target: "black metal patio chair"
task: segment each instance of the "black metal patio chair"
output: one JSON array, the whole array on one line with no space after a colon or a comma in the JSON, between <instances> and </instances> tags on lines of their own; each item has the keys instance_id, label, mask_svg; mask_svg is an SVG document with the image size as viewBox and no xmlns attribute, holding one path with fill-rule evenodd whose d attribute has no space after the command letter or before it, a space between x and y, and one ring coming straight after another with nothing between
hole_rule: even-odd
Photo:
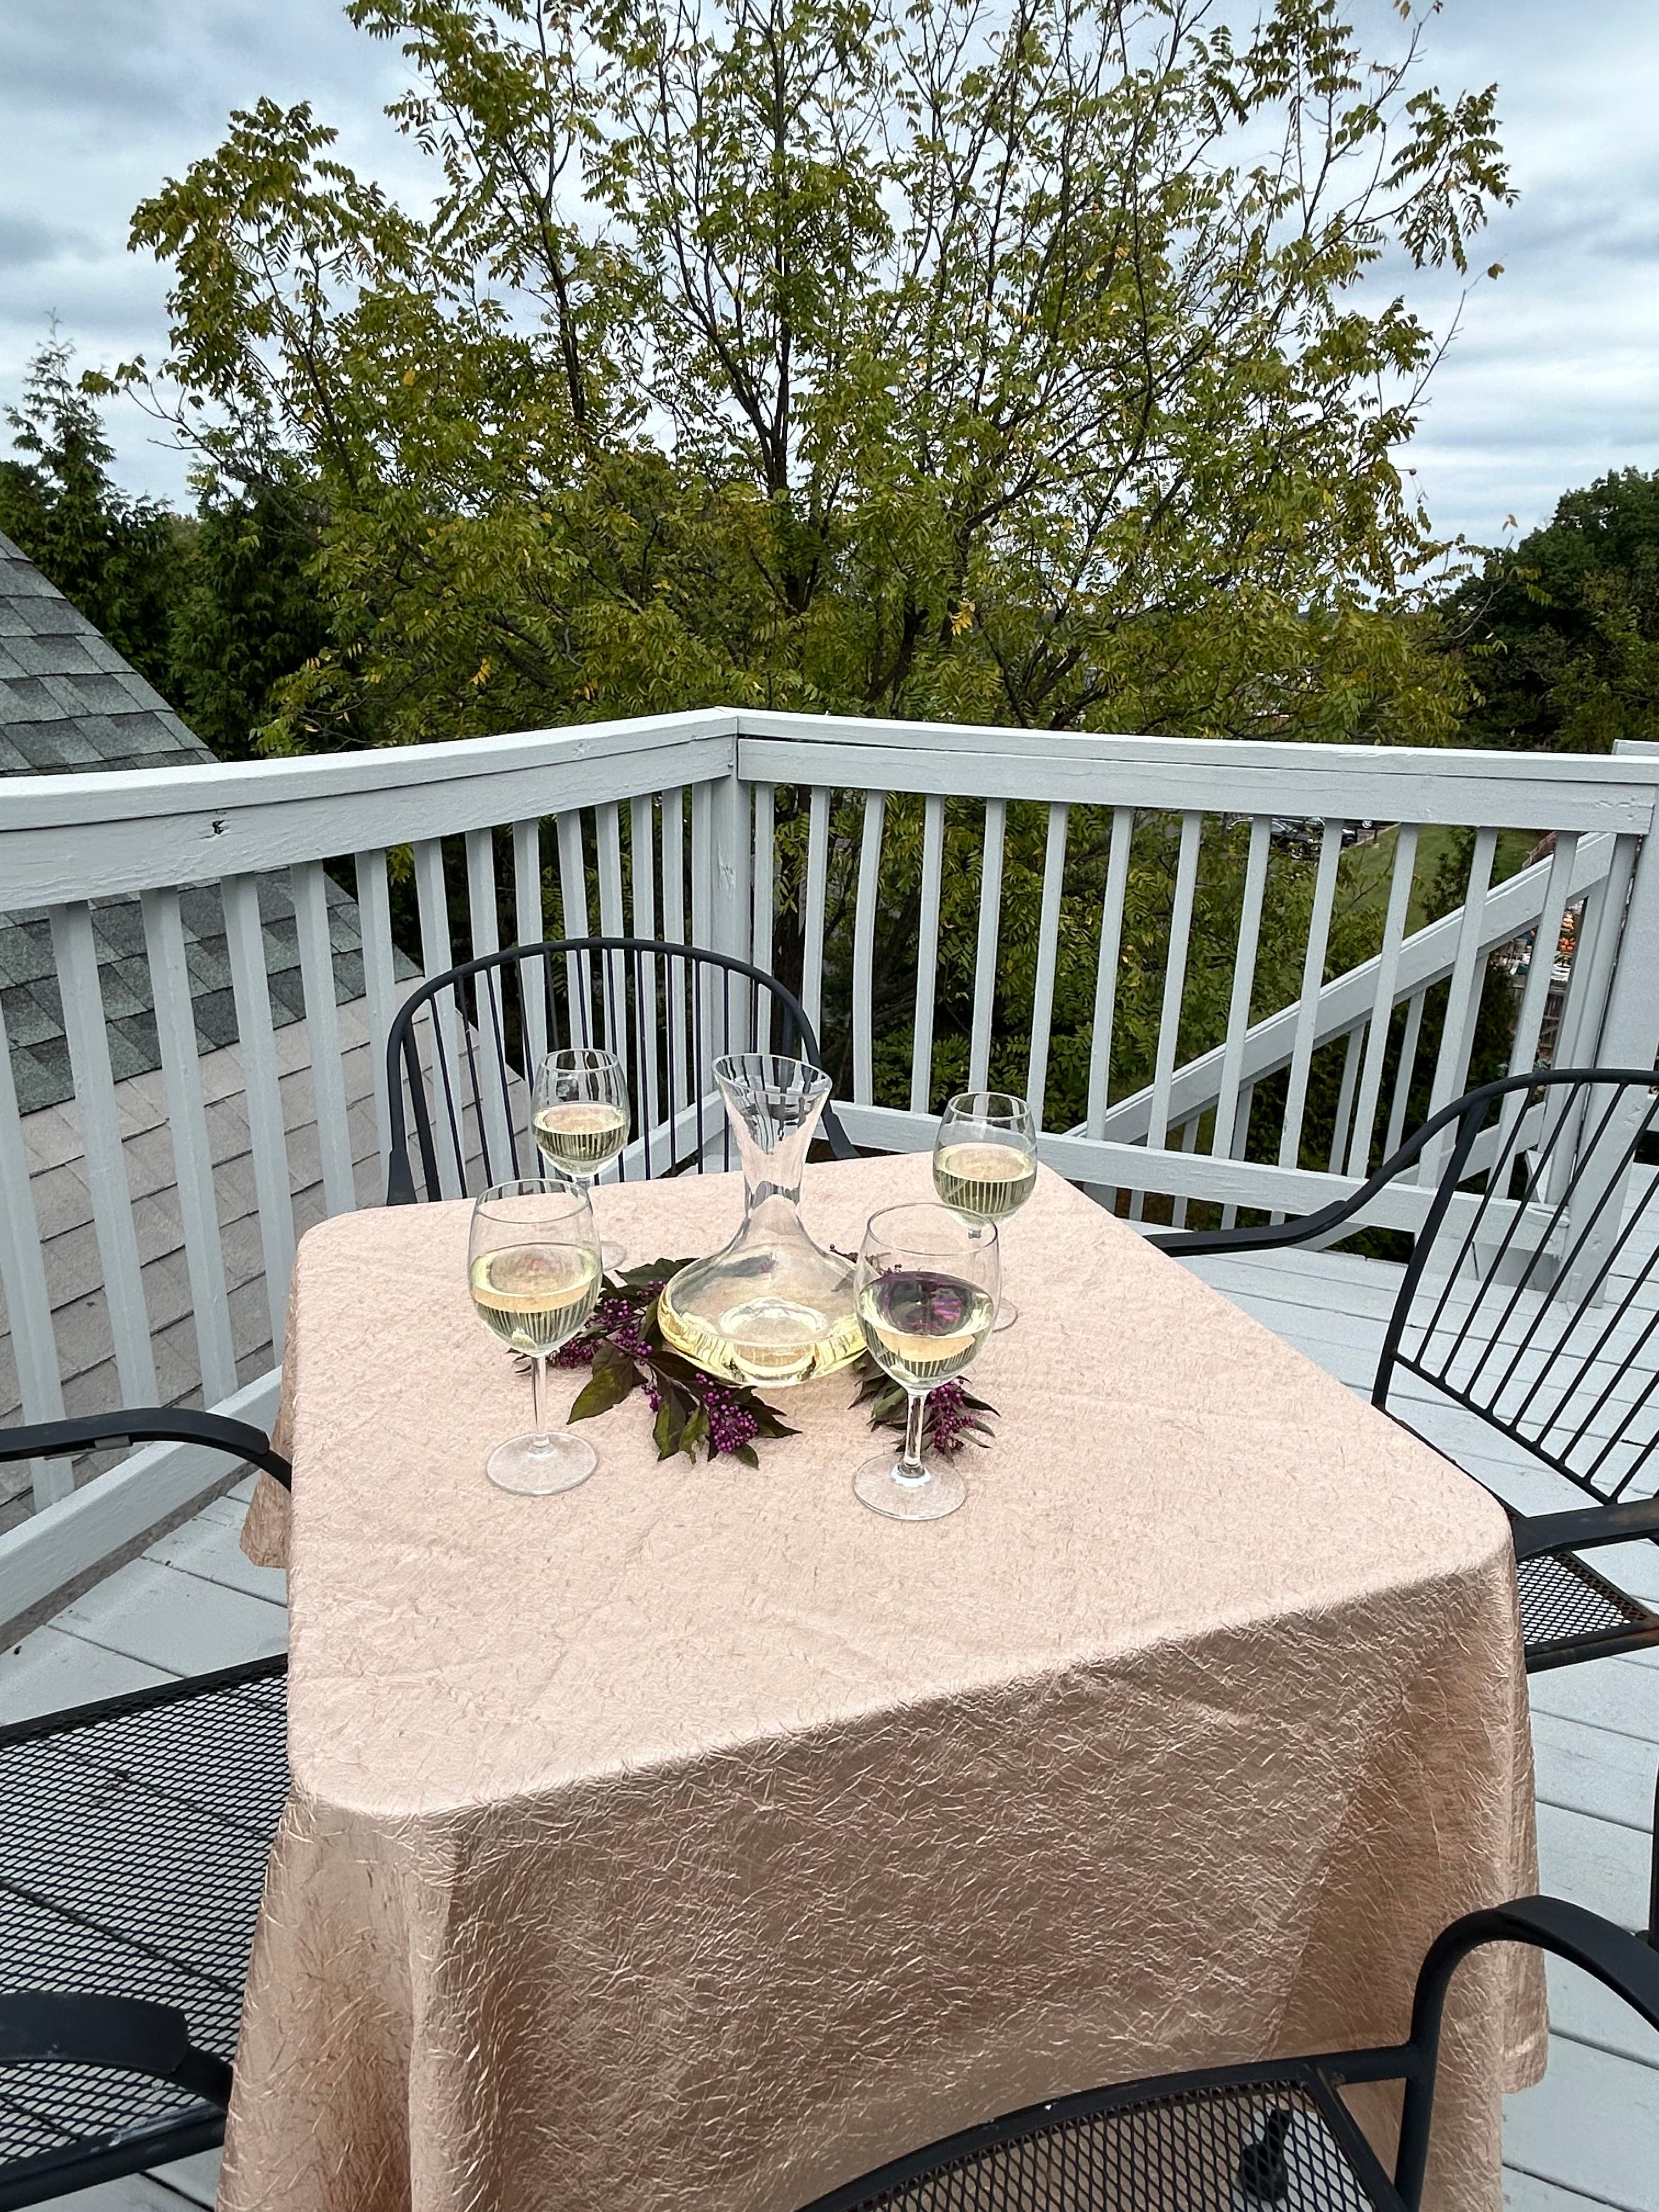
<instances>
[{"instance_id":1,"label":"black metal patio chair","mask_svg":"<svg viewBox=\"0 0 1659 2212\"><path fill-rule=\"evenodd\" d=\"M1511 1514L1528 1670L1537 1671L1659 1644L1659 1614L1585 1562L1580 1553L1644 1539L1659 1543L1659 1075L1650 1070L1538 1071L1480 1086L1434 1115L1350 1197L1286 1224L1158 1234L1149 1241L1173 1255L1259 1252L1333 1240L1383 1190L1424 1164L1436 1184L1387 1326L1370 1399L1401 1421L1389 1398L1402 1376L1412 1376L1583 1492L1593 1503L1570 1511ZM1634 1363L1650 1348L1656 1356L1643 1371Z\"/></svg>"},{"instance_id":2,"label":"black metal patio chair","mask_svg":"<svg viewBox=\"0 0 1659 2212\"><path fill-rule=\"evenodd\" d=\"M1452 1972L1473 1949L1495 1942L1525 1943L1578 1966L1625 2000L1649 2024L1659 2027L1659 1953L1601 1917L1560 1900L1534 1896L1459 1918L1431 1946L1418 1978L1408 2039L1403 2044L1148 2079L1028 2107L931 2144L816 2199L805 2212L1129 2212L1140 2206L1191 2212L1419 2212L1429 2144L1443 2006ZM1343 2084L1397 2081L1405 2085L1402 2124L1393 2174L1386 2170L1341 2098Z\"/></svg>"},{"instance_id":3,"label":"black metal patio chair","mask_svg":"<svg viewBox=\"0 0 1659 2212\"><path fill-rule=\"evenodd\" d=\"M271 1839L288 1791L285 1658L279 1656L0 1727L0 2212L68 2193L208 2149L221 2142L252 1932ZM174 1440L198 1443L264 1468L287 1487L289 1467L257 1428L210 1413L146 1409L0 1430L0 1462L64 1455L105 1443Z\"/></svg>"},{"instance_id":4,"label":"black metal patio chair","mask_svg":"<svg viewBox=\"0 0 1659 2212\"><path fill-rule=\"evenodd\" d=\"M735 1164L729 1132L710 1072L713 1060L732 1050L761 1050L818 1061L818 1041L797 997L767 972L728 955L660 940L599 936L507 948L458 965L423 982L405 999L388 1033L389 1161L387 1204L473 1193L500 1182L545 1173L528 1128L532 1094L540 1057L550 1048L597 1046L614 1052L627 1070L634 1117L630 1142L617 1166L623 1180L677 1173L712 1164ZM836 1115L826 1108L820 1133L836 1158L856 1157Z\"/></svg>"}]
</instances>

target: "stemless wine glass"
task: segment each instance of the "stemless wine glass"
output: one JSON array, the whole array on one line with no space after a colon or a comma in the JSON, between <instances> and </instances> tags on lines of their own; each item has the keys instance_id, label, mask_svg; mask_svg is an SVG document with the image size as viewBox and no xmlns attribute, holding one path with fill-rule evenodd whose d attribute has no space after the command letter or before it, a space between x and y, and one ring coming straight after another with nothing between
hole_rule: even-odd
<instances>
[{"instance_id":1,"label":"stemless wine glass","mask_svg":"<svg viewBox=\"0 0 1659 2212\"><path fill-rule=\"evenodd\" d=\"M587 1191L601 1170L617 1158L625 1146L629 1121L629 1099L625 1070L617 1055L603 1048L572 1047L550 1052L538 1070L532 1105L532 1127L538 1149L551 1170ZM607 1241L601 1245L602 1264L608 1272L618 1269L627 1255L621 1246Z\"/></svg>"},{"instance_id":2,"label":"stemless wine glass","mask_svg":"<svg viewBox=\"0 0 1659 2212\"><path fill-rule=\"evenodd\" d=\"M904 1520L939 1519L957 1510L967 1496L966 1483L954 1467L927 1462L921 1445L928 1392L965 1370L992 1328L1000 1285L997 1227L933 1203L895 1205L871 1217L864 1235L857 1270L857 1309L866 1346L883 1370L902 1384L908 1396L905 1441L899 1457L880 1453L858 1468L853 1486L860 1501L878 1513Z\"/></svg>"},{"instance_id":3,"label":"stemless wine glass","mask_svg":"<svg viewBox=\"0 0 1659 2212\"><path fill-rule=\"evenodd\" d=\"M1036 1122L1025 1098L997 1091L968 1091L951 1097L942 1115L933 1149L933 1183L942 1202L963 1217L980 1221L1000 1221L1017 1211L1030 1197L1035 1184L1037 1164ZM998 1331L1009 1328L1018 1317L1017 1307L1004 1298L994 1325Z\"/></svg>"},{"instance_id":4,"label":"stemless wine glass","mask_svg":"<svg viewBox=\"0 0 1659 2212\"><path fill-rule=\"evenodd\" d=\"M550 1494L574 1488L587 1479L598 1463L592 1446L584 1439L549 1433L544 1405L547 1358L583 1326L594 1309L601 1282L600 1244L586 1189L562 1180L522 1179L490 1188L474 1205L469 1245L469 1286L479 1319L499 1341L532 1359L533 1431L497 1445L486 1463L487 1476L499 1487L526 1495Z\"/></svg>"}]
</instances>

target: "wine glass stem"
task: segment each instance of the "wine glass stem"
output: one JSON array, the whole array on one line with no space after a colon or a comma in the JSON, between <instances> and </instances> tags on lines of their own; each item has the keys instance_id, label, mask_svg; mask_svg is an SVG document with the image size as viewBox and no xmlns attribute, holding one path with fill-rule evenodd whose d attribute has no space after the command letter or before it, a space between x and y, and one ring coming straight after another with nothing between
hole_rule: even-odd
<instances>
[{"instance_id":1,"label":"wine glass stem","mask_svg":"<svg viewBox=\"0 0 1659 2212\"><path fill-rule=\"evenodd\" d=\"M922 1460L922 1438L927 1390L911 1390L908 1394L906 1429L902 1456L894 1470L894 1479L912 1486L930 1480L929 1472Z\"/></svg>"},{"instance_id":2,"label":"wine glass stem","mask_svg":"<svg viewBox=\"0 0 1659 2212\"><path fill-rule=\"evenodd\" d=\"M528 1448L532 1454L545 1455L552 1449L553 1441L546 1423L544 1407L547 1363L546 1354L538 1354L532 1357L532 1433Z\"/></svg>"}]
</instances>

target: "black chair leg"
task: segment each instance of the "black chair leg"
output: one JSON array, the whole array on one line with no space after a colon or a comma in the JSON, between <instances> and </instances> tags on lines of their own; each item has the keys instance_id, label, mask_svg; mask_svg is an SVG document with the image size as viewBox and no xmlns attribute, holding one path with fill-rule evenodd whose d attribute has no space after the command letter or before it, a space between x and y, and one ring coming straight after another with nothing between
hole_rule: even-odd
<instances>
[{"instance_id":1,"label":"black chair leg","mask_svg":"<svg viewBox=\"0 0 1659 2212\"><path fill-rule=\"evenodd\" d=\"M1260 2203L1283 2204L1289 2195L1289 2173L1285 2146L1293 2117L1290 2109L1277 2107L1267 2115L1260 2141L1247 2145L1239 2155L1237 2176L1240 2190L1246 2197Z\"/></svg>"}]
</instances>

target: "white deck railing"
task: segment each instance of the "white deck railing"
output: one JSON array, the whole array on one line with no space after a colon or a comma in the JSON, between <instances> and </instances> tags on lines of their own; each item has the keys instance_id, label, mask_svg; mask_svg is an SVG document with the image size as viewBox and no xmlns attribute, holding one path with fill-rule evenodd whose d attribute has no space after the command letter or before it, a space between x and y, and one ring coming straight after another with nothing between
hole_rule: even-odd
<instances>
[{"instance_id":1,"label":"white deck railing","mask_svg":"<svg viewBox=\"0 0 1659 2212\"><path fill-rule=\"evenodd\" d=\"M357 896L381 1140L385 1144L384 1038L398 1000L388 854L407 854L424 973L502 943L600 929L707 944L797 977L814 1024L846 1042L843 1119L856 1142L896 1149L930 1144L948 801L959 868L965 815L977 854L965 1074L982 1085L997 1053L1004 927L1035 928L1023 1073L1053 1165L1091 1188L1171 1200L1303 1212L1348 1189L1398 1139L1432 1030L1431 1106L1463 1087L1490 952L1532 929L1551 948L1570 905L1581 915L1556 1060L1651 1064L1659 1036L1659 849L1651 846L1659 757L1635 749L1609 759L1134 738L809 718L720 710L417 749L267 763L9 781L0 787L0 911L49 911L118 1386L128 1403L153 1401L157 1382L87 902L125 895L141 900L204 1398L268 1416L275 1375L237 1391L223 1316L223 1268L178 899L186 886L219 885L230 957L273 1340L279 1348L294 1236L282 1091L255 891L258 877L286 870L297 918L323 1188L330 1212L355 1203L329 946L325 862ZM12 1618L195 1494L214 1471L190 1453L154 1447L74 1490L65 1468L36 1469L33 1517L0 1537L0 1620ZM60 1364L3 1026L0 1026L0 1278L26 1418L61 1411ZM1170 864L1158 1028L1147 1080L1127 1097L1110 1095L1125 913L1139 823ZM1182 1057L1182 1006L1195 963L1216 958L1192 928L1205 838L1249 823L1222 1036ZM1092 1017L1080 1118L1051 1127L1061 920L1076 957L1078 842L1105 866L1085 918ZM1346 823L1399 823L1376 957L1327 978ZM1462 907L1407 933L1418 838L1434 824L1475 832ZM1258 947L1287 881L1297 892L1302 988L1289 1005L1253 1010ZM1015 915L1004 876L1010 807L1042 808L1041 892ZM897 927L903 939L907 1073L895 1081L893 1007L876 1003L876 952ZM1534 1060L1553 963L1537 958L1513 1007L1512 1064ZM1553 854L1493 887L1492 860L1501 830L1554 831ZM1317 862L1297 872L1270 869L1275 821L1320 822ZM1338 1090L1334 1133L1310 1158L1307 1104L1317 1073ZM1409 1227L1428 1194L1396 1189L1378 1218ZM785 850L778 830L786 810L805 830Z\"/></svg>"}]
</instances>

